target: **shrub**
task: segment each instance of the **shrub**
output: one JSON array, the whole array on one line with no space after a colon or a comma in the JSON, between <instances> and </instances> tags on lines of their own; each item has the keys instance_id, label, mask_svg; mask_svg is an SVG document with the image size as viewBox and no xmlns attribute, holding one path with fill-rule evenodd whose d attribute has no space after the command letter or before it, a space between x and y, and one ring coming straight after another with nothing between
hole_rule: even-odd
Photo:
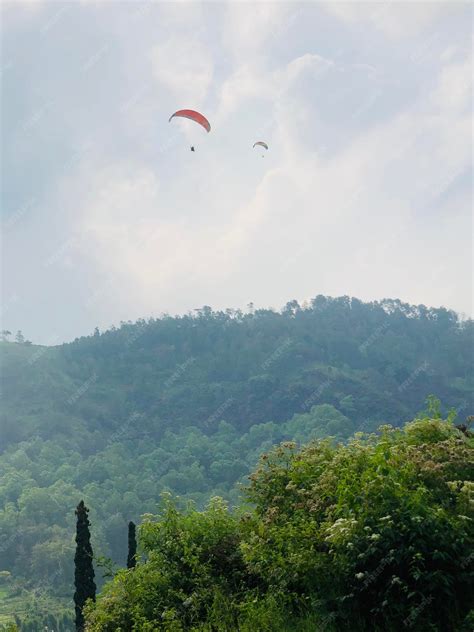
<instances>
[{"instance_id":1,"label":"shrub","mask_svg":"<svg viewBox=\"0 0 474 632\"><path fill-rule=\"evenodd\" d=\"M283 632L292 630L329 632L342 630L393 632L400 630L457 632L472 629L474 524L473 505L473 438L457 430L449 420L420 418L398 430L386 425L378 435L357 435L346 445L335 445L328 440L317 441L299 450L294 443L284 443L263 456L246 492L252 507L247 513L232 514L221 499L213 499L205 511L199 512L191 505L183 512L167 497L158 516L146 516L139 533L142 558L135 569L120 571L94 604L87 606L87 631L164 630Z\"/></svg>"}]
</instances>

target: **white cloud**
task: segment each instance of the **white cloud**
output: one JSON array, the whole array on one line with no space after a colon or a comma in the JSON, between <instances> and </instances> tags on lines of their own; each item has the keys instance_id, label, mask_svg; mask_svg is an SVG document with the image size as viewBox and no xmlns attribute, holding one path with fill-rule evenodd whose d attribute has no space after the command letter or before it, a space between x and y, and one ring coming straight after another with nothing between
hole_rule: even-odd
<instances>
[{"instance_id":1,"label":"white cloud","mask_svg":"<svg viewBox=\"0 0 474 632\"><path fill-rule=\"evenodd\" d=\"M259 251L254 258L255 281L265 282L258 272L258 261L266 260L265 273L284 281L280 273L290 272L299 275L295 286L302 286L301 295L310 294L315 283L323 283L317 291L351 293L367 298L385 295L398 296L417 302L453 304L453 298L465 292L468 301L470 289L466 278L456 273L456 269L469 269L469 248L459 255L456 263L444 259L441 267L433 267L434 253L442 251L446 235L455 240L456 231L469 232L469 219L465 206L467 199L459 200L464 211L459 214L453 227L446 234L447 208L442 208L439 216L428 213L443 190L439 185L450 171L454 178L469 166L469 147L465 140L469 136L470 122L469 117L459 118L450 101L438 98L451 72L460 82L459 69L443 69L434 92L391 120L354 139L349 138L347 147L326 163L318 157L303 137L295 146L296 127L304 127L306 113L312 115L301 93L294 97L295 101L279 101L276 118L278 151L282 151L284 167L267 175L246 208L240 210L233 230L227 237L226 244L240 243L240 254ZM301 271L317 270L315 279ZM446 281L456 276L455 290ZM308 69L312 64L294 64ZM420 241L420 232L426 236Z\"/></svg>"},{"instance_id":2,"label":"white cloud","mask_svg":"<svg viewBox=\"0 0 474 632\"><path fill-rule=\"evenodd\" d=\"M472 96L473 70L472 58L470 56L460 63L446 65L442 69L438 87L433 96L436 103L442 108L451 109L460 113L460 114L470 106Z\"/></svg>"},{"instance_id":3,"label":"white cloud","mask_svg":"<svg viewBox=\"0 0 474 632\"><path fill-rule=\"evenodd\" d=\"M35 213L41 235L27 226L29 214L19 223L12 252L23 253L40 242L46 257L61 243L67 243L71 267L50 266L51 277L36 275L39 293L49 283L63 321L68 313L56 288L61 272L72 296L84 296L83 304L70 307L79 321L81 309L102 326L159 311L183 311L207 303L215 307L242 306L252 299L259 305L281 305L289 299L321 294L352 294L367 299L390 296L469 311L470 279L463 271L469 269L469 192L456 186L470 164L470 58L459 40L444 32L438 9L416 10L413 18L420 36L407 47L389 39L401 36L411 12L400 7L372 14L385 5L337 5L338 20L286 3L241 4L203 6L160 2L159 10L143 14L143 25L121 39L110 33L110 61L119 70L124 63L127 71L109 79L98 111L92 106L96 85L79 77L77 108L60 110L77 139L93 137L93 149L76 153L63 170L52 175L44 198L33 189L27 195L41 200ZM188 121L166 122L173 106L202 108L214 126L210 135ZM190 153L180 129L189 137L198 133L197 153ZM271 145L264 158L251 145L258 138ZM32 149L47 162L50 154L31 137ZM308 25L314 30L314 40L297 39ZM38 124L49 138L52 124L45 116ZM61 35L61 29L50 29L42 45ZM359 43L368 44L364 55L353 54ZM22 287L28 288L29 272L24 265ZM77 59L87 59L82 49L75 52ZM77 272L78 290L69 279ZM106 18L108 9L101 9L98 20Z\"/></svg>"},{"instance_id":4,"label":"white cloud","mask_svg":"<svg viewBox=\"0 0 474 632\"><path fill-rule=\"evenodd\" d=\"M205 199L212 200L211 208L193 196L193 184L181 183L183 209L192 204L196 214L202 213L203 221L198 227L178 211L174 217L165 216L169 197L152 172L135 165L99 173L87 204L78 212L99 266L119 278L132 297L138 314L152 310L157 295L177 306L181 303L172 297L176 287L187 296L202 295L202 302L221 305L233 287L234 304L243 304L249 296L278 303L288 297L288 287L294 283L294 295L304 296L318 292L354 294L366 298L389 295L430 304L450 304L463 287L460 280L452 286L442 284L455 272L453 266L463 265L463 256L433 266L433 254L441 250L447 233L454 239L456 230L463 230L467 219L461 213L446 234L448 221L443 208L438 217L428 217L427 211L441 192L437 187L448 166L457 173L465 167L469 157L463 140L468 129L468 118L460 119L456 110L442 98L448 68L443 69L434 92L384 124L372 128L362 136L349 137L346 147L328 160L317 153L308 138L297 130L311 124L313 113L302 81L295 92L295 80L313 72L324 60L307 56L294 60L277 72L280 94L291 94L291 98L279 98L274 117L274 143L280 155L276 165L266 170L251 196L237 206L229 203L230 214L210 223L214 205L221 208L222 193L217 191L217 179L224 190L245 173L222 172L214 179L212 169ZM240 109L255 97L253 78L248 79L237 96ZM224 89L222 101L228 107L230 102ZM273 279L286 281L281 290ZM132 217L129 209L138 209Z\"/></svg>"},{"instance_id":5,"label":"white cloud","mask_svg":"<svg viewBox=\"0 0 474 632\"><path fill-rule=\"evenodd\" d=\"M215 117L217 124L222 124L228 116L237 110L245 101L249 101L255 99L267 102L273 99L276 95L275 90L270 81L265 78L264 74L251 65L241 65L237 69L229 78L224 81L220 90L219 99L219 105Z\"/></svg>"},{"instance_id":6,"label":"white cloud","mask_svg":"<svg viewBox=\"0 0 474 632\"><path fill-rule=\"evenodd\" d=\"M283 37L289 25L294 21L294 16L300 15L301 7L279 2L258 2L251 5L244 2L232 2L225 5L226 14L223 25L225 44L238 63L244 63L250 59L254 63L258 63L260 54L268 50L271 38Z\"/></svg>"},{"instance_id":7,"label":"white cloud","mask_svg":"<svg viewBox=\"0 0 474 632\"><path fill-rule=\"evenodd\" d=\"M349 23L364 22L394 39L411 37L416 35L429 27L437 20L456 10L462 10L462 3L452 3L441 0L429 0L413 2L407 2L403 0L383 0L379 2L365 2L358 0L353 0L349 2L343 2L328 0L322 3L327 12Z\"/></svg>"},{"instance_id":8,"label":"white cloud","mask_svg":"<svg viewBox=\"0 0 474 632\"><path fill-rule=\"evenodd\" d=\"M162 84L165 89L170 90L175 98L177 104L194 104L194 107L200 107L206 98L213 76L213 61L210 53L206 46L196 37L176 37L172 36L162 44L155 45L152 52L152 65L155 78Z\"/></svg>"}]
</instances>

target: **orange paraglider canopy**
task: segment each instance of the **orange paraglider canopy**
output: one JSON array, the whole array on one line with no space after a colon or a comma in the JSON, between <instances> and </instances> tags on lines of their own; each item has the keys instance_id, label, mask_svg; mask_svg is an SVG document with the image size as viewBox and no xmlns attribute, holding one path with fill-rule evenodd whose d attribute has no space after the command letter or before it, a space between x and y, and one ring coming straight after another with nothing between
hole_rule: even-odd
<instances>
[{"instance_id":1,"label":"orange paraglider canopy","mask_svg":"<svg viewBox=\"0 0 474 632\"><path fill-rule=\"evenodd\" d=\"M206 129L207 132L210 132L211 127L209 121L200 113L196 111L188 109L184 109L176 111L170 118L169 122L175 117L182 117L190 119L196 122Z\"/></svg>"}]
</instances>

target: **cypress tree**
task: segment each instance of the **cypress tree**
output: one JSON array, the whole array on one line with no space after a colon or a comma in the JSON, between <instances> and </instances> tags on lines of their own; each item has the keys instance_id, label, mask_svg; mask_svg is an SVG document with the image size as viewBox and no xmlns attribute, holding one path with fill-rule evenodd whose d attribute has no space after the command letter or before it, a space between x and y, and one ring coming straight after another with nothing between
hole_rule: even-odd
<instances>
[{"instance_id":1,"label":"cypress tree","mask_svg":"<svg viewBox=\"0 0 474 632\"><path fill-rule=\"evenodd\" d=\"M134 523L130 520L128 527L128 547L127 568L134 568L136 565L136 553L137 549L136 536L136 527Z\"/></svg>"},{"instance_id":2,"label":"cypress tree","mask_svg":"<svg viewBox=\"0 0 474 632\"><path fill-rule=\"evenodd\" d=\"M89 510L82 499L75 511L77 518L76 535L75 573L75 591L74 595L75 611L75 619L76 631L81 632L84 630L84 625L83 608L86 600L90 598L95 601L96 586L94 580L93 557L93 552L90 540L90 535L88 515Z\"/></svg>"}]
</instances>

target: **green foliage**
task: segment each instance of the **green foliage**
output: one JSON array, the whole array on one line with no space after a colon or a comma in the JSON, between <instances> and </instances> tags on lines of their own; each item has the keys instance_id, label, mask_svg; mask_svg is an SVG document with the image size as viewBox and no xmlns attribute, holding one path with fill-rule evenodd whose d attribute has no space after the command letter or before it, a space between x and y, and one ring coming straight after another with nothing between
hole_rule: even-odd
<instances>
[{"instance_id":1,"label":"green foliage","mask_svg":"<svg viewBox=\"0 0 474 632\"><path fill-rule=\"evenodd\" d=\"M211 500L205 511L197 511L191 504L183 514L170 499L164 496L160 515L146 518L140 529L140 541L147 562L127 571L119 572L114 581L106 586L97 606L89 605L88 630L125 630L129 629L152 630L157 621L164 630L182 630L205 622L210 611L213 618L235 629L235 614L231 609L230 597L245 593L255 581L245 567L239 547L238 520L229 513L226 503L217 498Z\"/></svg>"},{"instance_id":2,"label":"green foliage","mask_svg":"<svg viewBox=\"0 0 474 632\"><path fill-rule=\"evenodd\" d=\"M29 632L45 632L45 630L56 632L75 632L74 617L69 613L64 612L58 615L52 614L27 616L22 618L18 618L18 626L15 624L11 624L11 626L4 629L8 631Z\"/></svg>"},{"instance_id":3,"label":"green foliage","mask_svg":"<svg viewBox=\"0 0 474 632\"><path fill-rule=\"evenodd\" d=\"M454 313L390 300L365 304L355 299L318 297L303 307L293 300L280 312L261 310L248 314L233 310L215 312L206 307L192 315L142 320L52 348L0 341L3 396L0 423L0 570L10 571L14 581L32 589L37 585L56 595L68 596L72 573L74 520L73 508L81 497L91 509L95 553L123 565L128 522L156 509L156 499L163 490L192 499L202 508L211 496L220 495L233 504L239 503L239 485L256 465L259 455L280 441L295 440L301 443L331 435L342 442L356 431L371 431L386 422L397 426L417 413L429 392L437 392L445 406L429 413L435 418L453 408L464 418L472 403L472 321L460 322Z\"/></svg>"},{"instance_id":4,"label":"green foliage","mask_svg":"<svg viewBox=\"0 0 474 632\"><path fill-rule=\"evenodd\" d=\"M214 499L204 512L189 506L184 512L166 497L160 515L146 517L139 531L143 560L134 570L121 571L87 610L88 631L131 630L339 630L394 632L405 628L418 631L467 631L472 616L474 527L473 488L474 440L456 429L448 420L420 418L400 429L384 426L379 435L358 435L345 445L321 439L299 450L293 442L284 443L263 456L246 492L252 505L246 512L230 513L222 500Z\"/></svg>"},{"instance_id":5,"label":"green foliage","mask_svg":"<svg viewBox=\"0 0 474 632\"><path fill-rule=\"evenodd\" d=\"M419 629L432 629L456 630L467 610L472 587L472 562L468 555L474 543L473 512L466 499L467 490L472 484L473 446L451 424L436 419L415 421L402 431L386 427L380 437L357 438L336 448L323 441L297 452L292 445L278 447L264 459L251 484L250 497L258 509L245 550L250 568L261 573L278 590L295 595L295 603L305 608L305 600L317 600L312 606L337 615L339 629L350 629L354 617L369 626L374 623L382 630L399 630L401 623L418 619L421 604L428 599L430 605L420 618Z\"/></svg>"}]
</instances>

